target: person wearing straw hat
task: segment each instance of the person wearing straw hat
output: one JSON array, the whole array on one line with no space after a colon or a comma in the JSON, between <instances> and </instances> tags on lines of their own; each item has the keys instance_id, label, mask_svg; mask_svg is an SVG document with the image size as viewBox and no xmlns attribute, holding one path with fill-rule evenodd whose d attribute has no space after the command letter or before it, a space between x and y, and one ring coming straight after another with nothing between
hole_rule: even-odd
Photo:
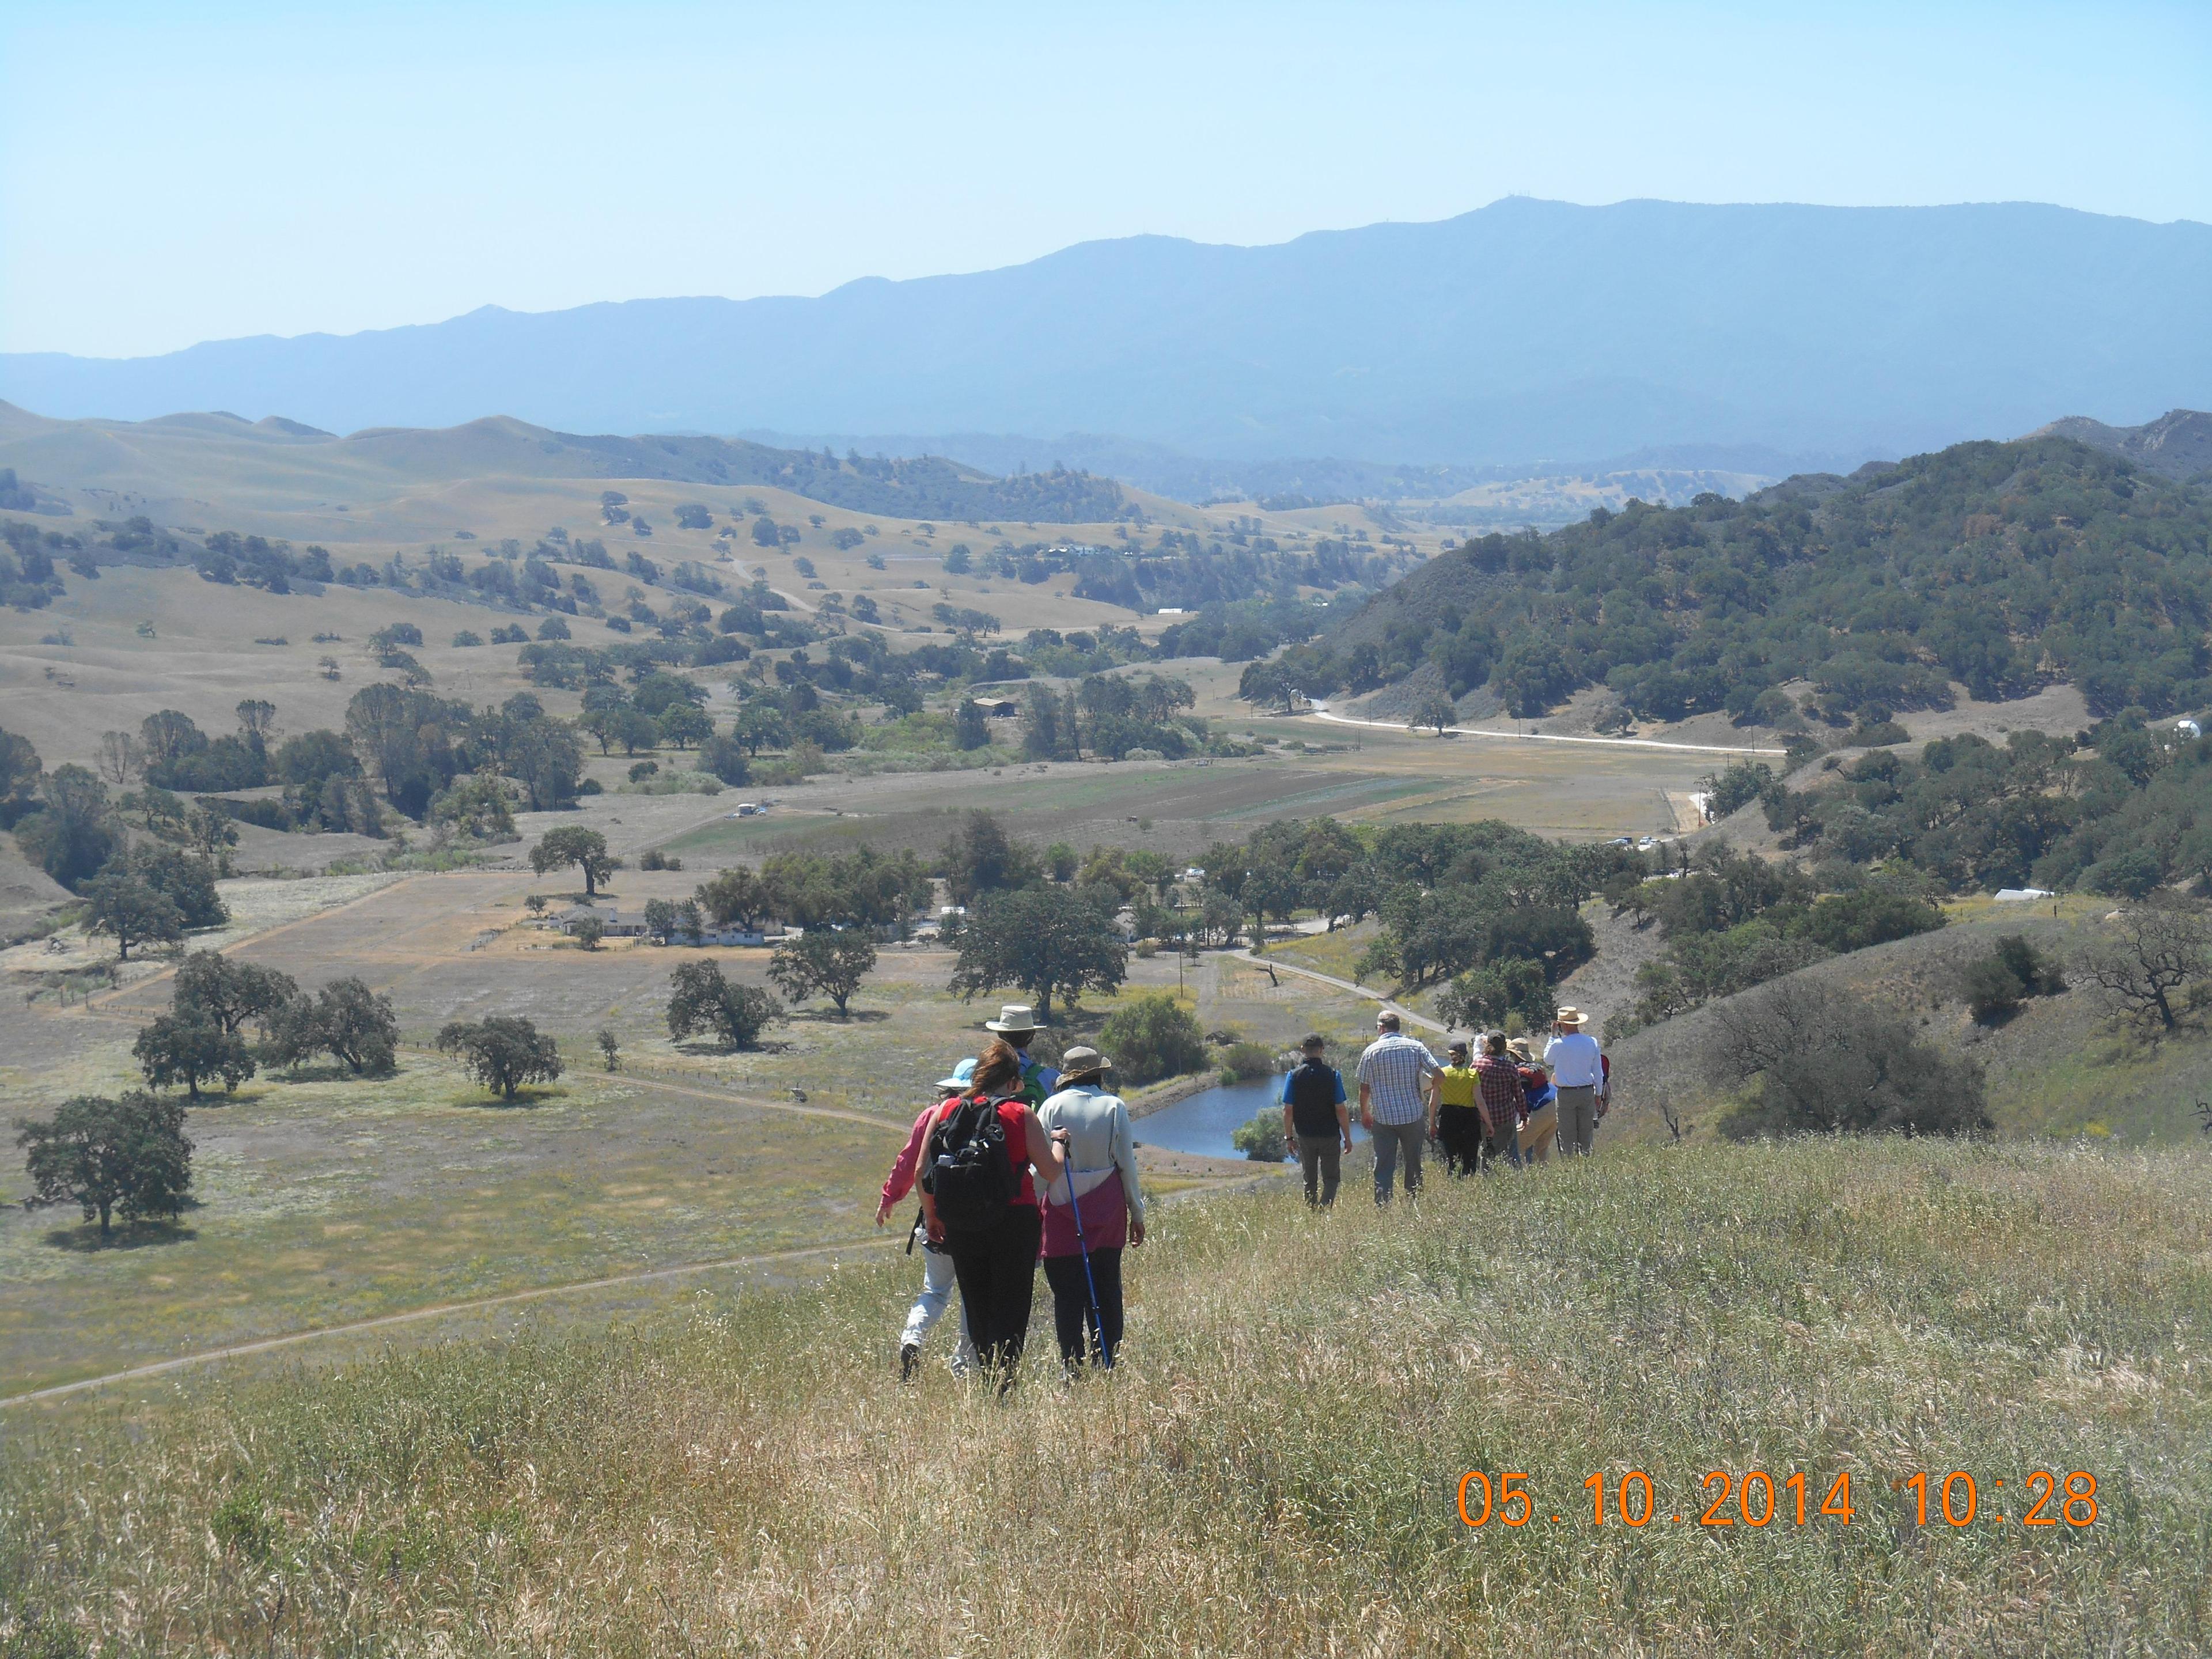
<instances>
[{"instance_id":1,"label":"person wearing straw hat","mask_svg":"<svg viewBox=\"0 0 2212 1659\"><path fill-rule=\"evenodd\" d=\"M1597 1098L1605 1084L1603 1056L1598 1042L1585 1031L1586 1018L1575 1006L1561 1006L1555 1015L1555 1033L1545 1048L1544 1061L1558 1092L1558 1139L1562 1155L1588 1156L1593 1149Z\"/></svg>"},{"instance_id":2,"label":"person wearing straw hat","mask_svg":"<svg viewBox=\"0 0 2212 1659\"><path fill-rule=\"evenodd\" d=\"M1092 1364L1110 1368L1122 1338L1124 1322L1121 1261L1124 1247L1141 1245L1145 1237L1145 1202L1127 1105L1105 1083L1113 1062L1093 1048L1076 1045L1062 1054L1060 1086L1037 1110L1048 1134L1066 1131L1066 1166L1044 1187L1042 1255L1045 1275L1054 1294L1055 1328L1063 1365L1073 1376L1088 1352Z\"/></svg>"},{"instance_id":3,"label":"person wearing straw hat","mask_svg":"<svg viewBox=\"0 0 2212 1659\"><path fill-rule=\"evenodd\" d=\"M1029 1054L1029 1044L1040 1028L1030 1005L1003 1005L997 1019L984 1021L984 1028L1001 1038L1018 1054L1023 1066L1021 1095L1033 1109L1038 1106L1060 1086L1061 1073Z\"/></svg>"},{"instance_id":4,"label":"person wearing straw hat","mask_svg":"<svg viewBox=\"0 0 2212 1659\"><path fill-rule=\"evenodd\" d=\"M918 1370L922 1344L947 1309L957 1282L951 1257L941 1243L929 1241L918 1212L909 1231L908 1250L910 1255L918 1240L924 1249L924 1283L902 1326L899 1352L901 1381L911 1381ZM959 1097L969 1089L975 1062L969 1058L934 1085L940 1097L918 1115L908 1139L883 1185L875 1222L880 1230L894 1206L914 1188L923 1146L945 1101ZM965 1376L975 1358L964 1302L961 1316L961 1339L950 1366L956 1376Z\"/></svg>"}]
</instances>

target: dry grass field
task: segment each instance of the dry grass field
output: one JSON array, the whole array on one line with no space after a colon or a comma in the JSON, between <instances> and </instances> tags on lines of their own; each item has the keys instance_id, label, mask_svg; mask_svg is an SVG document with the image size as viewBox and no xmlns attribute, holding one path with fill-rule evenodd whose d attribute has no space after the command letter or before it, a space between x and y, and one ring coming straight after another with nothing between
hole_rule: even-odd
<instances>
[{"instance_id":1,"label":"dry grass field","mask_svg":"<svg viewBox=\"0 0 2212 1659\"><path fill-rule=\"evenodd\" d=\"M1287 1191L1172 1208L1130 1261L1130 1334L1121 1367L1066 1392L1038 1373L1006 1404L931 1370L905 1389L881 1358L884 1314L912 1281L906 1261L852 1261L799 1294L701 1293L648 1318L360 1358L338 1372L168 1389L156 1403L62 1407L19 1418L0 1455L0 1638L27 1651L937 1655L1022 1647L1036 1654L2179 1654L2206 1649L2212 1416L2201 1351L2211 1305L2203 1155L1888 1142L1647 1151L1505 1180L1442 1184L1420 1205L1312 1215ZM1902 1480L1928 1474L1925 1515ZM2061 1490L2037 1510L2039 1470Z\"/></svg>"}]
</instances>

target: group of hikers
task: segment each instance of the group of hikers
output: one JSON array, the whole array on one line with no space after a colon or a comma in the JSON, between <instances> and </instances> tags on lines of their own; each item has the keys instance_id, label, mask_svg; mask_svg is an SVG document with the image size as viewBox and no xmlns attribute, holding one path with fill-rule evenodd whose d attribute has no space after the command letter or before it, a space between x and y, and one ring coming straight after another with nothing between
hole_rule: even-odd
<instances>
[{"instance_id":1,"label":"group of hikers","mask_svg":"<svg viewBox=\"0 0 2212 1659\"><path fill-rule=\"evenodd\" d=\"M1146 1238L1145 1203L1127 1104L1107 1085L1112 1060L1088 1045L1066 1048L1056 1069L1028 1052L1039 1027L1030 1006L1008 1004L984 1024L991 1040L935 1085L939 1098L921 1112L880 1192L878 1226L910 1192L920 1195L907 1249L922 1248L924 1282L900 1333L901 1380L916 1376L924 1341L959 1291L961 1334L951 1369L994 1374L1002 1394L1013 1387L1026 1340L1040 1260L1053 1295L1055 1330L1064 1374L1072 1379L1087 1364L1110 1369L1124 1334L1121 1254ZM1355 1070L1359 1121L1375 1143L1376 1202L1388 1205L1400 1170L1409 1197L1420 1190L1425 1144L1434 1140L1455 1175L1546 1161L1555 1141L1563 1154L1588 1155L1609 1096L1608 1064L1577 1009L1563 1006L1540 1058L1524 1039L1490 1031L1471 1064L1469 1042L1453 1041L1444 1066L1386 1009ZM1281 1090L1285 1136L1304 1170L1306 1199L1316 1206L1333 1204L1352 1134L1344 1077L1326 1060L1326 1039L1312 1034Z\"/></svg>"},{"instance_id":2,"label":"group of hikers","mask_svg":"<svg viewBox=\"0 0 2212 1659\"><path fill-rule=\"evenodd\" d=\"M1554 1146L1565 1155L1589 1155L1594 1146L1595 1125L1608 1109L1610 1065L1580 1011L1570 1005L1557 1010L1553 1034L1538 1057L1527 1039L1493 1030L1483 1036L1479 1058L1468 1041L1449 1042L1447 1063L1439 1066L1427 1045L1403 1032L1401 1015L1387 1009L1377 1016L1377 1036L1361 1054L1355 1072L1360 1124L1375 1143L1375 1200L1388 1204L1402 1164L1404 1188L1410 1195L1420 1190L1425 1146L1434 1141L1454 1174L1487 1173L1501 1162L1516 1168L1549 1160ZM1303 1168L1308 1202L1331 1205L1339 1188L1341 1156L1352 1147L1350 1109L1342 1075L1325 1060L1326 1040L1316 1033L1304 1039L1302 1063L1285 1078L1281 1096L1285 1139Z\"/></svg>"}]
</instances>

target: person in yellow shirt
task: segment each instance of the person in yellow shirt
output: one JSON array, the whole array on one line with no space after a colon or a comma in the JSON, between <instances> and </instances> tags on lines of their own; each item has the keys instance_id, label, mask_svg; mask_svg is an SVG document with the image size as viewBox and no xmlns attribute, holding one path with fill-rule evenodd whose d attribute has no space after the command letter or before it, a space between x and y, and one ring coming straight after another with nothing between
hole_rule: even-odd
<instances>
[{"instance_id":1,"label":"person in yellow shirt","mask_svg":"<svg viewBox=\"0 0 2212 1659\"><path fill-rule=\"evenodd\" d=\"M1447 1170L1458 1176L1478 1172L1484 1167L1484 1129L1477 1106L1478 1075L1470 1060L1470 1044L1464 1041L1453 1041L1449 1046L1449 1063L1439 1071L1434 1087L1436 1115L1432 1131L1443 1151Z\"/></svg>"}]
</instances>

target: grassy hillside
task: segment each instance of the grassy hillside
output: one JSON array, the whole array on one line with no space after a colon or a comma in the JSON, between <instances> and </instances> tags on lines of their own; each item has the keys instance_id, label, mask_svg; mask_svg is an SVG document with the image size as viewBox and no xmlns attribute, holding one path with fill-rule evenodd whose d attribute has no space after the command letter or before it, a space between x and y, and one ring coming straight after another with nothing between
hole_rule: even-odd
<instances>
[{"instance_id":1,"label":"grassy hillside","mask_svg":"<svg viewBox=\"0 0 2212 1659\"><path fill-rule=\"evenodd\" d=\"M1947 906L1952 921L1943 929L1833 957L1789 976L1800 981L1865 997L1910 1016L1941 1048L1969 1055L1985 1071L1990 1115L2000 1136L2087 1138L2135 1145L2187 1143L2198 1137L2195 1105L2207 1097L2212 1039L2185 1034L2151 1049L2106 1028L2106 1006L2095 988L2077 983L2063 994L2032 999L2012 1018L1992 1027L1973 1022L1960 983L1960 969L2004 935L2021 934L2059 961L2070 961L2110 931L2111 900L2067 898L2057 918L2047 905L1995 904L1979 898ZM1620 1097L1607 1133L1634 1141L1666 1140L1662 1104L1675 1108L1690 1139L1711 1138L1729 1102L1717 1097L1707 1072L1723 1011L1738 999L1721 999L1610 1044ZM1629 1006L1634 992L1623 989L1601 1015Z\"/></svg>"},{"instance_id":2,"label":"grassy hillside","mask_svg":"<svg viewBox=\"0 0 2212 1659\"><path fill-rule=\"evenodd\" d=\"M770 485L852 510L915 519L1000 517L1059 523L1113 521L1133 502L1113 481L1059 470L1000 479L933 456L896 460L773 448L749 441L695 435L611 436L556 432L507 417L486 417L449 428L372 428L343 437L276 417L252 422L225 413L173 415L143 422L52 420L0 404L0 457L25 477L51 486L97 484L118 492L171 495L220 483L284 490L311 483L332 500L375 495L401 483L449 483L484 477L587 480L647 479L722 485Z\"/></svg>"},{"instance_id":3,"label":"grassy hillside","mask_svg":"<svg viewBox=\"0 0 2212 1659\"><path fill-rule=\"evenodd\" d=\"M930 1369L912 1389L892 1381L890 1315L909 1289L911 1263L848 1267L804 1295L703 1296L633 1327L471 1344L133 1406L19 1416L0 1459L0 1639L25 1652L173 1650L897 1653L1045 1653L2195 1652L2205 1647L2212 1392L2201 1358L2212 1306L2205 1156L1888 1142L1655 1151L1436 1191L1418 1207L1311 1215L1288 1193L1170 1209L1133 1262L1131 1338L1122 1368L1064 1393L1036 1368L1010 1407ZM1529 1523L1462 1525L1455 1498L1467 1471L1525 1475ZM2027 1527L2036 1470L2094 1476L2094 1522ZM1734 1493L1753 1469L1778 1483L1776 1518L1749 1526ZM1952 1470L1974 1477L1975 1519L1946 1525L1939 1497ZM1652 1483L1649 1524L1626 1525L1613 1496L1632 1469ZM1893 1482L1929 1472L1928 1524ZM1818 1513L1848 1471L1851 1520ZM1604 1475L1606 1522L1592 1525L1591 1474ZM1808 1474L1805 1526L1784 1481Z\"/></svg>"},{"instance_id":4,"label":"grassy hillside","mask_svg":"<svg viewBox=\"0 0 2212 1659\"><path fill-rule=\"evenodd\" d=\"M2021 697L2053 681L2071 680L2100 717L2137 704L2155 716L2212 702L2203 642L2212 612L2212 495L2059 436L2009 444L1970 443L1851 475L1795 477L1739 503L1711 495L1678 509L1636 505L1545 536L1482 536L1427 565L1285 660L1291 681L1311 694L1365 690L1429 667L1453 698L1480 690L1520 719L1542 715L1586 686L1604 686L1626 720L1669 720L1715 710L1765 727L1885 720L1899 709L1948 707L1958 683L1979 699ZM1780 688L1802 679L1811 690L1792 698Z\"/></svg>"}]
</instances>

